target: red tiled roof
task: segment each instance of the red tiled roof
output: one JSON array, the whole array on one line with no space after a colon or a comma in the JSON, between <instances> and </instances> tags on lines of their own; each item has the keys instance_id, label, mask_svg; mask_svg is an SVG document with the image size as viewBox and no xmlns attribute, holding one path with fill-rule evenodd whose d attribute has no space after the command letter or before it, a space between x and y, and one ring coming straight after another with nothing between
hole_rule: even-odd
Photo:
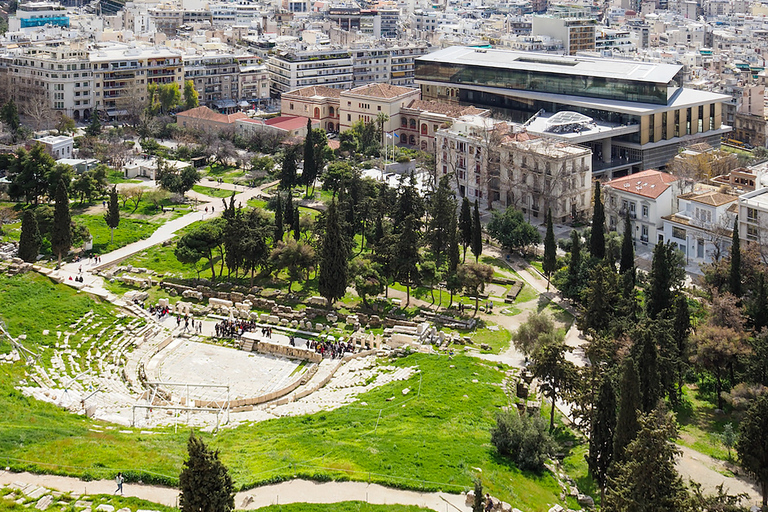
<instances>
[{"instance_id":1,"label":"red tiled roof","mask_svg":"<svg viewBox=\"0 0 768 512\"><path fill-rule=\"evenodd\" d=\"M307 117L285 116L280 116L266 120L265 124L269 126L273 126L287 131L299 129L307 125Z\"/></svg>"},{"instance_id":2,"label":"red tiled roof","mask_svg":"<svg viewBox=\"0 0 768 512\"><path fill-rule=\"evenodd\" d=\"M418 89L399 86L383 83L372 83L352 89L348 92L352 94L376 98L380 98L391 99L405 94L417 92Z\"/></svg>"},{"instance_id":3,"label":"red tiled roof","mask_svg":"<svg viewBox=\"0 0 768 512\"><path fill-rule=\"evenodd\" d=\"M646 170L641 172L608 181L604 186L649 198L657 198L673 184L678 179L668 173L655 170Z\"/></svg>"},{"instance_id":4,"label":"red tiled roof","mask_svg":"<svg viewBox=\"0 0 768 512\"><path fill-rule=\"evenodd\" d=\"M324 86L309 86L302 88L293 90L285 93L284 95L297 95L303 97L310 97L317 96L335 98L339 98L342 89L333 88Z\"/></svg>"},{"instance_id":5,"label":"red tiled roof","mask_svg":"<svg viewBox=\"0 0 768 512\"><path fill-rule=\"evenodd\" d=\"M246 114L242 112L235 112L237 113L227 115L216 112L205 106L200 106L189 110L177 113L177 116L187 117L193 119L197 119L221 123L226 123L230 124L235 122L235 120L240 119L247 118Z\"/></svg>"}]
</instances>

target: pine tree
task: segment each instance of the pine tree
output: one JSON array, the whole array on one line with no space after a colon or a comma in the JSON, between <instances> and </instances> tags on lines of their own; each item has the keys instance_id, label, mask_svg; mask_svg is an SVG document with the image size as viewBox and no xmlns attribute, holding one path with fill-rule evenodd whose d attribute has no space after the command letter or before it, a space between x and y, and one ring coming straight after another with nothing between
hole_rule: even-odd
<instances>
[{"instance_id":1,"label":"pine tree","mask_svg":"<svg viewBox=\"0 0 768 512\"><path fill-rule=\"evenodd\" d=\"M68 253L71 247L72 242L71 227L71 218L69 206L69 199L66 185L64 180L60 180L56 191L54 215L51 231L51 245L53 253L57 256L58 262L60 266L62 257Z\"/></svg>"},{"instance_id":2,"label":"pine tree","mask_svg":"<svg viewBox=\"0 0 768 512\"><path fill-rule=\"evenodd\" d=\"M554 233L552 220L551 209L548 208L546 220L546 232L544 242L544 256L542 264L543 271L547 278L547 291L549 291L551 275L556 269L556 252L557 248Z\"/></svg>"},{"instance_id":3,"label":"pine tree","mask_svg":"<svg viewBox=\"0 0 768 512\"><path fill-rule=\"evenodd\" d=\"M234 501L235 493L233 483L227 469L220 460L218 450L214 451L207 447L201 438L195 436L191 431L187 446L188 452L188 458L184 463L179 478L180 493L179 498L179 508L181 512L229 512L234 510Z\"/></svg>"},{"instance_id":4,"label":"pine tree","mask_svg":"<svg viewBox=\"0 0 768 512\"><path fill-rule=\"evenodd\" d=\"M675 467L675 459L678 452L672 440L678 436L673 416L660 408L641 416L638 420L639 429L635 439L627 445L624 458L611 470L605 501L603 505L606 512L630 512L634 511L679 512L689 510L687 489Z\"/></svg>"},{"instance_id":5,"label":"pine tree","mask_svg":"<svg viewBox=\"0 0 768 512\"><path fill-rule=\"evenodd\" d=\"M482 240L482 230L480 220L478 200L475 200L473 214L473 218L471 250L477 262L482 252L483 245Z\"/></svg>"},{"instance_id":6,"label":"pine tree","mask_svg":"<svg viewBox=\"0 0 768 512\"><path fill-rule=\"evenodd\" d=\"M635 437L639 428L638 419L638 409L641 400L639 384L639 377L634 362L631 357L626 357L622 363L619 386L619 405L614 438L613 459L617 461L623 460L625 448Z\"/></svg>"},{"instance_id":7,"label":"pine tree","mask_svg":"<svg viewBox=\"0 0 768 512\"><path fill-rule=\"evenodd\" d=\"M314 138L312 131L312 125L311 118L307 118L307 134L305 138L304 149L304 165L302 174L302 178L306 187L306 194L308 197L310 187L312 186L317 176L318 171L315 156Z\"/></svg>"},{"instance_id":8,"label":"pine tree","mask_svg":"<svg viewBox=\"0 0 768 512\"><path fill-rule=\"evenodd\" d=\"M274 237L275 241L282 241L284 235L283 216L283 211L282 198L280 193L278 192L276 196L275 213L275 232Z\"/></svg>"},{"instance_id":9,"label":"pine tree","mask_svg":"<svg viewBox=\"0 0 768 512\"><path fill-rule=\"evenodd\" d=\"M730 251L729 289L734 296L741 297L742 293L741 272L741 258L738 215L736 215L732 237L732 243Z\"/></svg>"},{"instance_id":10,"label":"pine tree","mask_svg":"<svg viewBox=\"0 0 768 512\"><path fill-rule=\"evenodd\" d=\"M42 238L40 234L36 217L32 209L27 209L24 213L22 220L20 240L18 250L18 257L27 262L35 262L39 254L42 241Z\"/></svg>"},{"instance_id":11,"label":"pine tree","mask_svg":"<svg viewBox=\"0 0 768 512\"><path fill-rule=\"evenodd\" d=\"M92 112L91 119L89 124L85 130L87 136L94 137L98 137L102 131L102 127L100 122L99 117L97 112Z\"/></svg>"},{"instance_id":12,"label":"pine tree","mask_svg":"<svg viewBox=\"0 0 768 512\"><path fill-rule=\"evenodd\" d=\"M604 207L601 198L601 186L599 182L595 182L594 203L592 226L590 240L590 252L592 257L599 259L605 258L605 220Z\"/></svg>"},{"instance_id":13,"label":"pine tree","mask_svg":"<svg viewBox=\"0 0 768 512\"><path fill-rule=\"evenodd\" d=\"M473 228L472 215L470 203L467 197L463 197L459 218L459 228L461 236L460 238L463 246L463 253L462 262L466 261L466 253L467 249L472 243L473 238L472 234Z\"/></svg>"},{"instance_id":14,"label":"pine tree","mask_svg":"<svg viewBox=\"0 0 768 512\"><path fill-rule=\"evenodd\" d=\"M589 444L589 451L587 460L591 474L600 487L601 495L601 502L603 502L608 470L613 460L613 448L617 417L616 400L613 380L607 376L603 378L597 401L593 410L592 425Z\"/></svg>"},{"instance_id":15,"label":"pine tree","mask_svg":"<svg viewBox=\"0 0 768 512\"><path fill-rule=\"evenodd\" d=\"M320 257L320 267L318 279L318 292L327 299L329 309L334 302L345 295L348 278L348 249L342 234L336 201L332 201L326 212L326 222Z\"/></svg>"},{"instance_id":16,"label":"pine tree","mask_svg":"<svg viewBox=\"0 0 768 512\"><path fill-rule=\"evenodd\" d=\"M109 195L108 210L104 217L106 223L110 229L111 240L110 243L114 244L114 229L117 228L120 222L120 214L117 191L115 184Z\"/></svg>"},{"instance_id":17,"label":"pine tree","mask_svg":"<svg viewBox=\"0 0 768 512\"><path fill-rule=\"evenodd\" d=\"M620 264L620 273L624 274L635 269L634 252L634 245L631 221L629 211L627 211L625 218L625 227L622 242Z\"/></svg>"}]
</instances>

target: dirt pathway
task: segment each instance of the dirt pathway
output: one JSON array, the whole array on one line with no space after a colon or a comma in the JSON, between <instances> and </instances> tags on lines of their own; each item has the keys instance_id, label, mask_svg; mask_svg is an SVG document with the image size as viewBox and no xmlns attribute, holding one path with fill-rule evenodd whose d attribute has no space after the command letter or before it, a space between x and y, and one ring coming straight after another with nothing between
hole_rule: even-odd
<instances>
[{"instance_id":1,"label":"dirt pathway","mask_svg":"<svg viewBox=\"0 0 768 512\"><path fill-rule=\"evenodd\" d=\"M335 503L345 501L362 501L374 504L391 504L414 505L429 508L438 512L464 512L472 509L464 504L464 495L437 492L429 493L394 489L375 484L367 484L363 482L317 482L298 479L260 487L237 493L235 500L235 508L251 510L272 505L304 502L311 503ZM64 492L71 492L85 495L114 494L116 483L111 480L84 481L69 477L0 471L0 485L10 485L14 487L21 487L32 484ZM176 507L179 492L176 488L124 483L124 495L138 498L162 505Z\"/></svg>"},{"instance_id":2,"label":"dirt pathway","mask_svg":"<svg viewBox=\"0 0 768 512\"><path fill-rule=\"evenodd\" d=\"M676 462L677 469L684 479L695 481L702 485L704 491L710 493L716 492L716 487L722 484L725 491L732 495L744 493L750 497L743 505L760 505L761 497L759 487L750 480L742 477L725 476L722 472L727 471L726 463L720 461L687 447L678 445L678 447L683 452Z\"/></svg>"}]
</instances>

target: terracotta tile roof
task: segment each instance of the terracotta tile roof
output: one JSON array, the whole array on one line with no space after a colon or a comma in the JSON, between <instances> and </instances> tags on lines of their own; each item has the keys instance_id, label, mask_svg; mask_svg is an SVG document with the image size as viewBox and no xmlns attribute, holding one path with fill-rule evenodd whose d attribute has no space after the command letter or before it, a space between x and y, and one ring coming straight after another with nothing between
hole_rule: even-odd
<instances>
[{"instance_id":1,"label":"terracotta tile roof","mask_svg":"<svg viewBox=\"0 0 768 512\"><path fill-rule=\"evenodd\" d=\"M377 98L391 99L402 95L418 91L418 89L393 85L384 83L372 83L355 88L348 91L351 94Z\"/></svg>"},{"instance_id":2,"label":"terracotta tile roof","mask_svg":"<svg viewBox=\"0 0 768 512\"><path fill-rule=\"evenodd\" d=\"M606 187L649 198L657 198L673 184L678 179L668 173L655 170L646 170L641 172L618 178L611 180L604 185Z\"/></svg>"},{"instance_id":3,"label":"terracotta tile roof","mask_svg":"<svg viewBox=\"0 0 768 512\"><path fill-rule=\"evenodd\" d=\"M177 117L179 116L221 123L226 123L230 124L235 122L235 120L247 118L246 114L242 112L237 112L229 115L221 114L205 106L200 106L189 110L177 113Z\"/></svg>"},{"instance_id":4,"label":"terracotta tile roof","mask_svg":"<svg viewBox=\"0 0 768 512\"><path fill-rule=\"evenodd\" d=\"M724 194L716 191L705 191L707 192L700 193L694 192L681 195L677 198L693 201L712 206L721 206L738 200L737 196L728 194Z\"/></svg>"},{"instance_id":5,"label":"terracotta tile roof","mask_svg":"<svg viewBox=\"0 0 768 512\"><path fill-rule=\"evenodd\" d=\"M334 88L323 86L309 86L300 89L296 89L285 93L287 95L297 95L303 97L311 97L316 96L336 98L340 98L341 89Z\"/></svg>"},{"instance_id":6,"label":"terracotta tile roof","mask_svg":"<svg viewBox=\"0 0 768 512\"><path fill-rule=\"evenodd\" d=\"M538 135L532 134L526 131L515 133L507 134L504 141L525 142L541 138Z\"/></svg>"},{"instance_id":7,"label":"terracotta tile roof","mask_svg":"<svg viewBox=\"0 0 768 512\"><path fill-rule=\"evenodd\" d=\"M473 106L465 106L448 103L434 101L414 99L404 108L442 114L452 118L458 118L464 115L477 115L486 112Z\"/></svg>"}]
</instances>

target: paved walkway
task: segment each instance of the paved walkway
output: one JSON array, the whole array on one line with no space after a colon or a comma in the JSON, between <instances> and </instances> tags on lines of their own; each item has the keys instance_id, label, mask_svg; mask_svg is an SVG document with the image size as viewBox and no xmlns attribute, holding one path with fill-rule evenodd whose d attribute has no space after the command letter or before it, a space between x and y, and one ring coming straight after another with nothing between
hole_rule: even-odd
<instances>
[{"instance_id":1,"label":"paved walkway","mask_svg":"<svg viewBox=\"0 0 768 512\"><path fill-rule=\"evenodd\" d=\"M102 281L94 272L117 264L133 255L143 251L153 246L167 241L174 237L178 231L197 221L206 220L220 216L223 210L221 198L214 198L190 191L187 195L206 202L199 203L195 210L183 216L163 224L149 237L100 256L101 261L97 264L90 260L83 260L64 264L61 268L50 273L50 276L79 289L86 289L99 295L106 296ZM246 204L248 200L260 194L276 182L269 183L253 188L245 188L227 183L219 184L210 180L201 180L200 185L236 191L244 190L234 196L236 204ZM79 283L73 280L79 275L83 277L83 283Z\"/></svg>"},{"instance_id":2,"label":"paved walkway","mask_svg":"<svg viewBox=\"0 0 768 512\"><path fill-rule=\"evenodd\" d=\"M472 509L464 504L465 497L461 495L438 492L427 493L394 489L375 484L367 484L363 482L317 482L298 479L277 484L264 486L238 493L235 498L236 509L256 509L274 504L304 503L333 503L345 501L362 501L374 504L391 504L414 505L429 508L438 512L464 512ZM0 485L22 486L32 484L64 492L71 492L86 495L113 494L116 487L114 480L98 480L86 482L75 478L50 475L39 475L28 473L14 473L0 470ZM174 488L128 483L124 483L124 496L134 497L171 507L177 506L178 490Z\"/></svg>"}]
</instances>

